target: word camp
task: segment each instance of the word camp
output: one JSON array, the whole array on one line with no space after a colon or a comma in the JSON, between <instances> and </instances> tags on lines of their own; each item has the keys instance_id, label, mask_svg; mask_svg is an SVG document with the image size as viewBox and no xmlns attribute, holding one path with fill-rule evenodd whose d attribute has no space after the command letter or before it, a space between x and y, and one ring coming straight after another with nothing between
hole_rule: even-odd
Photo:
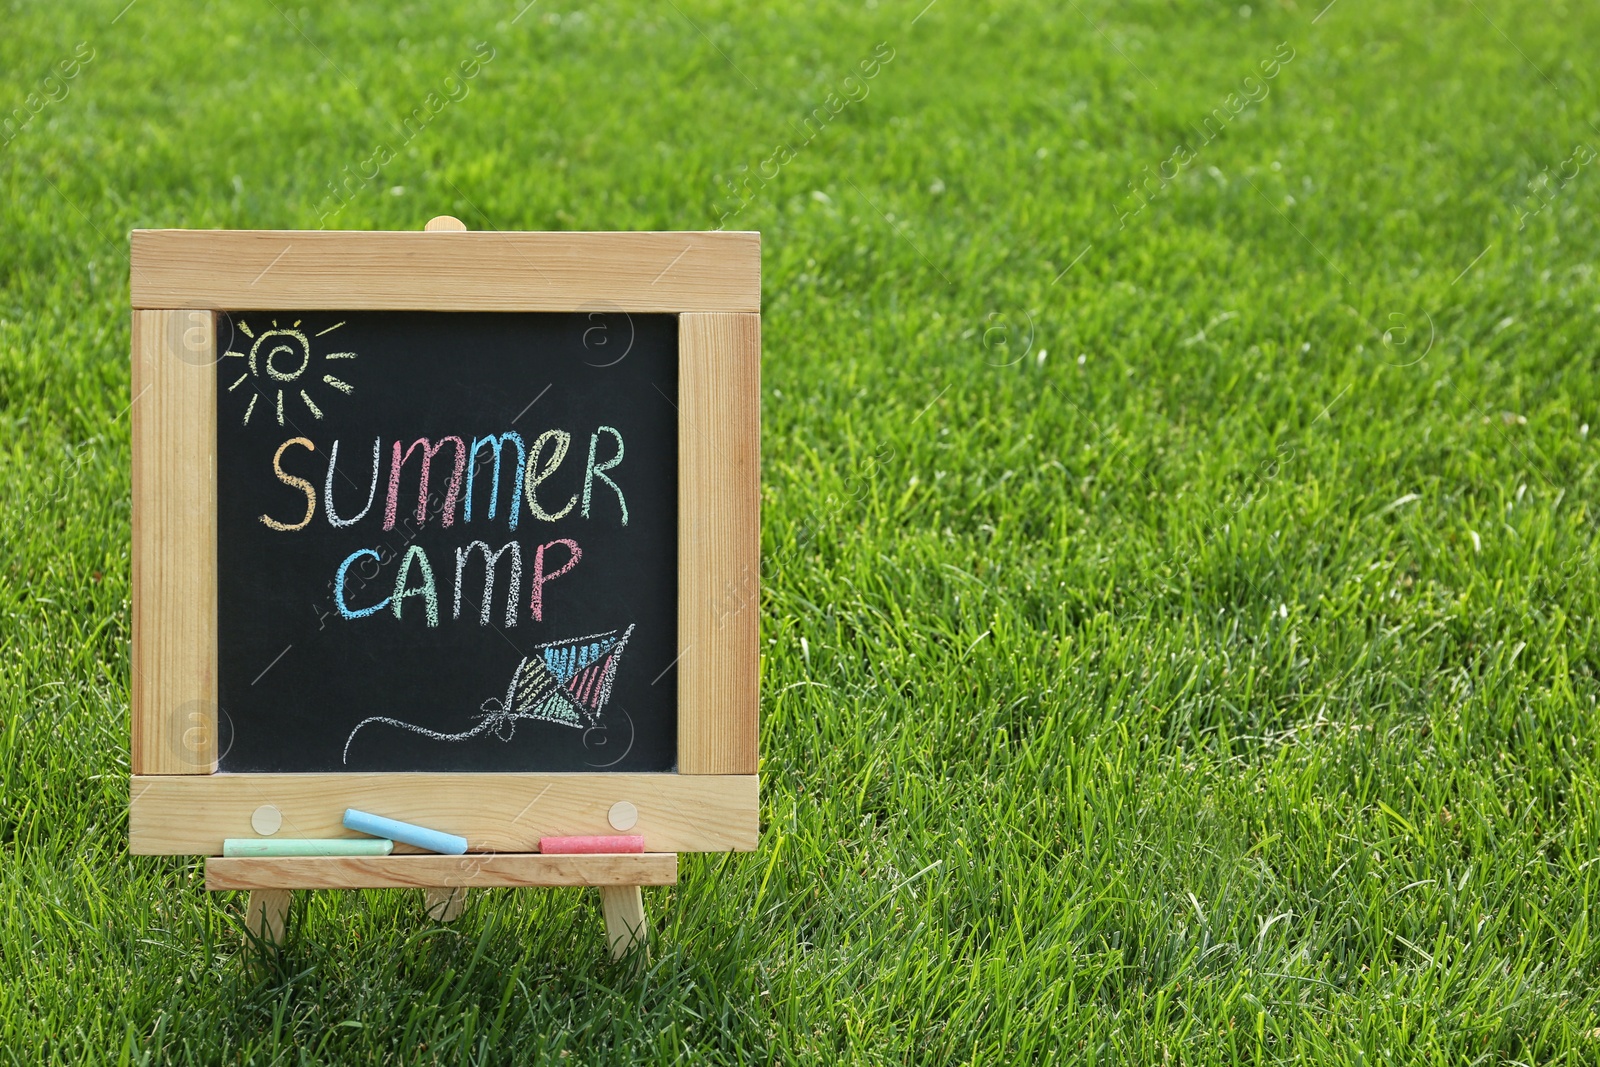
<instances>
[{"instance_id":1,"label":"word camp","mask_svg":"<svg viewBox=\"0 0 1600 1067\"><path fill-rule=\"evenodd\" d=\"M302 435L283 441L272 456L273 473L280 482L305 495L305 510L302 516L260 514L259 522L288 536L312 527L318 516L336 529L380 525L385 532L414 517L417 527L436 520L442 528L501 521L514 533L524 517L549 524L571 516L589 519L612 514L625 527L630 519L623 489L613 475L626 450L621 432L603 424L588 436L586 462L564 465L572 449L573 435L561 429L546 430L528 445L516 431L470 438L453 435L386 442L381 436L372 441L369 468L363 443L360 461L337 439L324 450ZM386 612L402 621L408 605L432 627L440 625L440 577L425 548L413 542L402 556L388 597L351 603L378 575L384 556L372 546L355 549L337 565L332 585L334 605L342 618L353 621ZM497 549L482 539L472 539L453 551L453 620L462 618L463 591L469 565L482 561L483 593L478 614L480 625L489 625L497 575L507 574L504 626L517 626L525 560L520 540L513 538ZM531 553L528 609L533 621L544 622L544 586L574 570L584 555L577 540L562 536L537 545ZM430 515L429 500L438 501L437 482L447 479L442 501ZM311 480L322 455L327 456L319 482ZM403 494L412 485L416 491L414 512Z\"/></svg>"}]
</instances>

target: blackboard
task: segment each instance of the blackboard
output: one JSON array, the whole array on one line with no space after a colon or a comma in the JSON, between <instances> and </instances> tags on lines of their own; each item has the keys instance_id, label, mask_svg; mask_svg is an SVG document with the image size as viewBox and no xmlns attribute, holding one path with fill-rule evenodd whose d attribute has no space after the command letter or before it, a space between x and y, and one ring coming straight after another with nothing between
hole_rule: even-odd
<instances>
[{"instance_id":1,"label":"blackboard","mask_svg":"<svg viewBox=\"0 0 1600 1067\"><path fill-rule=\"evenodd\" d=\"M676 767L678 331L676 315L605 313L345 312L235 311L217 316L217 427L218 767L222 772L503 771L671 771Z\"/></svg>"}]
</instances>

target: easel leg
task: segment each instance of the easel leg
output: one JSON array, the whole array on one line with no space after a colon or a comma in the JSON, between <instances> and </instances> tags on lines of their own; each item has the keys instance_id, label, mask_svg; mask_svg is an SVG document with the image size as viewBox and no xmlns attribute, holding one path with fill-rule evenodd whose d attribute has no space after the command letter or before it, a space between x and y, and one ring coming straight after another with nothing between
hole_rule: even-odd
<instances>
[{"instance_id":1,"label":"easel leg","mask_svg":"<svg viewBox=\"0 0 1600 1067\"><path fill-rule=\"evenodd\" d=\"M449 888L440 887L425 890L425 906L428 917L435 921L448 923L458 918L464 909L467 890L463 887Z\"/></svg>"},{"instance_id":2,"label":"easel leg","mask_svg":"<svg viewBox=\"0 0 1600 1067\"><path fill-rule=\"evenodd\" d=\"M249 892L246 914L246 925L251 934L266 944L281 946L284 940L285 923L291 899L291 891L282 889L256 889Z\"/></svg>"},{"instance_id":3,"label":"easel leg","mask_svg":"<svg viewBox=\"0 0 1600 1067\"><path fill-rule=\"evenodd\" d=\"M611 958L618 961L635 947L643 947L648 939L644 912L641 886L604 886L599 889Z\"/></svg>"}]
</instances>

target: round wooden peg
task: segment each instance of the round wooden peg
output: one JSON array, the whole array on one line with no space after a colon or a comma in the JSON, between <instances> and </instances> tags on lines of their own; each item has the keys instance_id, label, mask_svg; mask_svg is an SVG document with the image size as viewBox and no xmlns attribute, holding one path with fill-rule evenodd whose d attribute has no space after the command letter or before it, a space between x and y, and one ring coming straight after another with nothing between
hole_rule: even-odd
<instances>
[{"instance_id":1,"label":"round wooden peg","mask_svg":"<svg viewBox=\"0 0 1600 1067\"><path fill-rule=\"evenodd\" d=\"M282 822L281 812L276 806L269 804L264 804L255 809L251 817L251 824L256 833L263 836L272 836L281 828Z\"/></svg>"},{"instance_id":2,"label":"round wooden peg","mask_svg":"<svg viewBox=\"0 0 1600 1067\"><path fill-rule=\"evenodd\" d=\"M425 232L463 232L468 229L463 222L453 216L445 215L440 215L429 220L424 227Z\"/></svg>"},{"instance_id":3,"label":"round wooden peg","mask_svg":"<svg viewBox=\"0 0 1600 1067\"><path fill-rule=\"evenodd\" d=\"M609 809L608 820L611 826L618 831L626 831L631 829L638 823L638 811L635 805L627 801L618 801Z\"/></svg>"}]
</instances>

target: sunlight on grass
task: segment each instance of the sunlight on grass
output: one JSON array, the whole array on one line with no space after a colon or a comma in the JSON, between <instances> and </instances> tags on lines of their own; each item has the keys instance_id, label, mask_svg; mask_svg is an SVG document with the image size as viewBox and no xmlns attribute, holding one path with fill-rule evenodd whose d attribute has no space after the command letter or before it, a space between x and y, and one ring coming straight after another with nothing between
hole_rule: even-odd
<instances>
[{"instance_id":1,"label":"sunlight on grass","mask_svg":"<svg viewBox=\"0 0 1600 1067\"><path fill-rule=\"evenodd\" d=\"M10 7L0 43L0 422L0 654L0 1045L14 1062L631 1062L1581 1063L1600 1057L1596 677L1596 208L1594 63L1600 13L1580 5L1227 2L815 6L490 4L339 8L141 2ZM480 892L453 927L429 925L418 893L299 894L283 958L259 970L242 960L241 899L204 892L199 861L131 858L126 849L129 535L127 230L137 227L416 229L441 212L493 229L760 229L764 241L763 590L763 839L758 854L684 857L681 885L646 893L658 930L649 962L606 963L597 900L581 891Z\"/></svg>"}]
</instances>

